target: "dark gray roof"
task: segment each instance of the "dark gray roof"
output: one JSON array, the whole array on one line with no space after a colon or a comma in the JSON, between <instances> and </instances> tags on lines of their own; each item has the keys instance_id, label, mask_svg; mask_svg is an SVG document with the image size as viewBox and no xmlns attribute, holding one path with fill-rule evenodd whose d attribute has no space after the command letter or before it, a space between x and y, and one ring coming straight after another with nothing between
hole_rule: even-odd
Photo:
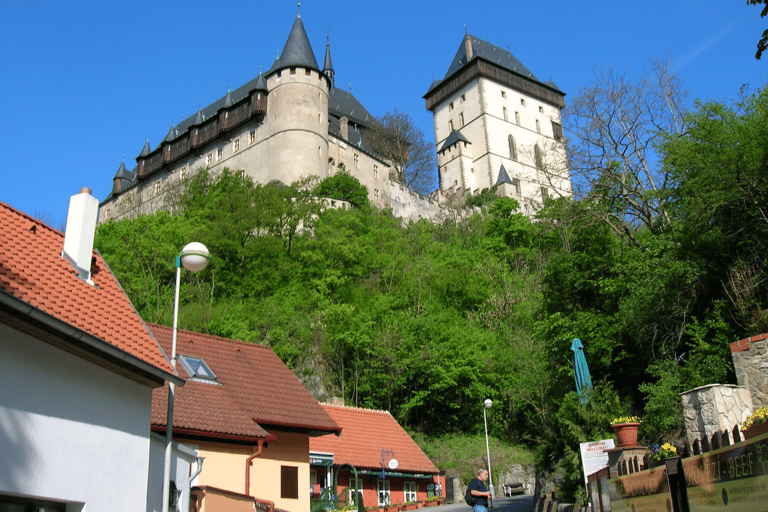
<instances>
[{"instance_id":1,"label":"dark gray roof","mask_svg":"<svg viewBox=\"0 0 768 512\"><path fill-rule=\"evenodd\" d=\"M326 44L326 49L324 63L323 71L324 71L328 70L333 71L333 69L330 50L330 45L328 41Z\"/></svg>"},{"instance_id":2,"label":"dark gray roof","mask_svg":"<svg viewBox=\"0 0 768 512\"><path fill-rule=\"evenodd\" d=\"M151 151L151 149L149 143L149 139L148 137L139 155L140 157L143 156L147 156Z\"/></svg>"},{"instance_id":3,"label":"dark gray roof","mask_svg":"<svg viewBox=\"0 0 768 512\"><path fill-rule=\"evenodd\" d=\"M299 14L296 19L280 56L275 62L266 75L269 75L278 70L290 67L300 67L312 69L320 71L313 51Z\"/></svg>"},{"instance_id":4,"label":"dark gray roof","mask_svg":"<svg viewBox=\"0 0 768 512\"><path fill-rule=\"evenodd\" d=\"M524 77L554 89L560 91L552 81L542 82L515 57L509 50L503 49L488 42L468 34L467 33L462 41L443 79L433 81L428 91L432 90L445 80L462 68L468 63L476 59L482 59ZM467 39L471 42L473 55L467 60L466 45Z\"/></svg>"},{"instance_id":5,"label":"dark gray roof","mask_svg":"<svg viewBox=\"0 0 768 512\"><path fill-rule=\"evenodd\" d=\"M266 81L261 71L258 76L233 91L228 90L226 95L220 98L206 107L199 107L198 111L193 115L179 122L176 128L172 127L163 142L169 141L186 133L191 126L197 125L214 116L220 109L229 107L247 97L251 91L267 91Z\"/></svg>"},{"instance_id":6,"label":"dark gray roof","mask_svg":"<svg viewBox=\"0 0 768 512\"><path fill-rule=\"evenodd\" d=\"M499 174L496 182L494 186L498 186L502 184L507 183L511 184L513 183L511 179L509 177L507 172L502 164L500 168Z\"/></svg>"},{"instance_id":7,"label":"dark gray roof","mask_svg":"<svg viewBox=\"0 0 768 512\"><path fill-rule=\"evenodd\" d=\"M441 152L456 143L460 141L471 144L471 142L458 131L453 129L441 147L438 152Z\"/></svg>"},{"instance_id":8,"label":"dark gray roof","mask_svg":"<svg viewBox=\"0 0 768 512\"><path fill-rule=\"evenodd\" d=\"M329 93L329 115L339 117L345 116L351 121L366 127L371 125L375 119L350 92L333 87Z\"/></svg>"}]
</instances>

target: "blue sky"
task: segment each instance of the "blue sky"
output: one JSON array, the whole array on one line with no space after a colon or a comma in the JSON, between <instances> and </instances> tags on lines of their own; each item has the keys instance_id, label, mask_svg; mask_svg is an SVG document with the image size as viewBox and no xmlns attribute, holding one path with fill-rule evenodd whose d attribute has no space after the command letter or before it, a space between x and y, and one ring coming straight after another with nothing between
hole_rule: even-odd
<instances>
[{"instance_id":1,"label":"blue sky","mask_svg":"<svg viewBox=\"0 0 768 512\"><path fill-rule=\"evenodd\" d=\"M0 125L0 200L32 215L43 216L57 228L65 222L69 197L86 185L100 201L109 193L111 181L123 158L130 170L147 137L154 149L172 125L226 94L228 85L236 88L271 66L284 44L297 12L296 1L203 1L62 2L28 0L0 4L4 28L0 35L0 96L5 117ZM374 116L397 108L410 114L433 142L432 114L425 110L423 96L434 77L442 78L466 31L511 52L541 80L552 79L571 99L594 80L594 67L611 67L635 78L648 68L649 60L667 56L694 98L731 102L743 84L762 88L768 74L768 55L758 62L754 57L756 43L768 22L759 18L759 7L747 6L745 0L699 0L628 2L604 1L495 2L419 1L362 2L303 0L300 13L319 63L329 34L337 87L350 89Z\"/></svg>"}]
</instances>

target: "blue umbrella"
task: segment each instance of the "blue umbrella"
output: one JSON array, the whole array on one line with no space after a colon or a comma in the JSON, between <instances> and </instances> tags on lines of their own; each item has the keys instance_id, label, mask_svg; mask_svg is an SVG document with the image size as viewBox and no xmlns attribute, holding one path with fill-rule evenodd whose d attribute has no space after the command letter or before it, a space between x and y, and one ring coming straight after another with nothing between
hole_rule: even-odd
<instances>
[{"instance_id":1,"label":"blue umbrella","mask_svg":"<svg viewBox=\"0 0 768 512\"><path fill-rule=\"evenodd\" d=\"M577 390L580 396L581 403L586 403L589 401L592 389L592 383L585 356L584 355L584 348L581 342L578 338L575 338L572 343L571 348L574 352L574 371Z\"/></svg>"}]
</instances>

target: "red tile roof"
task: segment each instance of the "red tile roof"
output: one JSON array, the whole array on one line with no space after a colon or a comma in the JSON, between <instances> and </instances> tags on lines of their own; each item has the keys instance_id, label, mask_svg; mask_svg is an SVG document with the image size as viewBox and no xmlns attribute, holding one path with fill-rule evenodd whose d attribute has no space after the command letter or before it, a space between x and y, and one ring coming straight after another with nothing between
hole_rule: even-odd
<instances>
[{"instance_id":1,"label":"red tile roof","mask_svg":"<svg viewBox=\"0 0 768 512\"><path fill-rule=\"evenodd\" d=\"M97 251L93 252L92 279L94 287L79 278L76 271L61 255L65 236L58 231L0 201L0 288L6 292L61 321L85 332L165 372L171 372L172 368L131 303Z\"/></svg>"},{"instance_id":2,"label":"red tile roof","mask_svg":"<svg viewBox=\"0 0 768 512\"><path fill-rule=\"evenodd\" d=\"M216 383L192 380L181 364L176 364L180 377L188 379L183 387L176 389L174 413L174 429L192 434L229 438L253 438L266 437L265 428L278 427L309 432L314 435L339 431L339 427L269 346L241 342L180 329L177 336L177 354L202 358L216 376ZM155 428L166 426L167 390L156 389L153 393L152 424ZM147 324L167 353L171 353L172 329L163 325Z\"/></svg>"},{"instance_id":3,"label":"red tile roof","mask_svg":"<svg viewBox=\"0 0 768 512\"><path fill-rule=\"evenodd\" d=\"M310 452L334 453L334 465L351 464L358 468L367 468L382 469L382 450L393 452L398 464L396 471L401 472L438 473L439 471L407 433L387 411L373 410L325 404L320 404L343 430L341 436L324 436L310 439Z\"/></svg>"}]
</instances>

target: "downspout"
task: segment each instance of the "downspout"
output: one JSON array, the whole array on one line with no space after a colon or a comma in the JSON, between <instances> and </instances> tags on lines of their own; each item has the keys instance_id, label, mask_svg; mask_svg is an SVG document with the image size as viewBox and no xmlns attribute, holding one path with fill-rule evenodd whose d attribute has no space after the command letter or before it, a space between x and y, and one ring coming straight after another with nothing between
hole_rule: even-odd
<instances>
[{"instance_id":1,"label":"downspout","mask_svg":"<svg viewBox=\"0 0 768 512\"><path fill-rule=\"evenodd\" d=\"M245 475L245 494L250 496L250 467L253 460L254 459L262 454L265 439L263 438L258 439L258 444L256 452L254 454L247 458L246 462Z\"/></svg>"}]
</instances>

